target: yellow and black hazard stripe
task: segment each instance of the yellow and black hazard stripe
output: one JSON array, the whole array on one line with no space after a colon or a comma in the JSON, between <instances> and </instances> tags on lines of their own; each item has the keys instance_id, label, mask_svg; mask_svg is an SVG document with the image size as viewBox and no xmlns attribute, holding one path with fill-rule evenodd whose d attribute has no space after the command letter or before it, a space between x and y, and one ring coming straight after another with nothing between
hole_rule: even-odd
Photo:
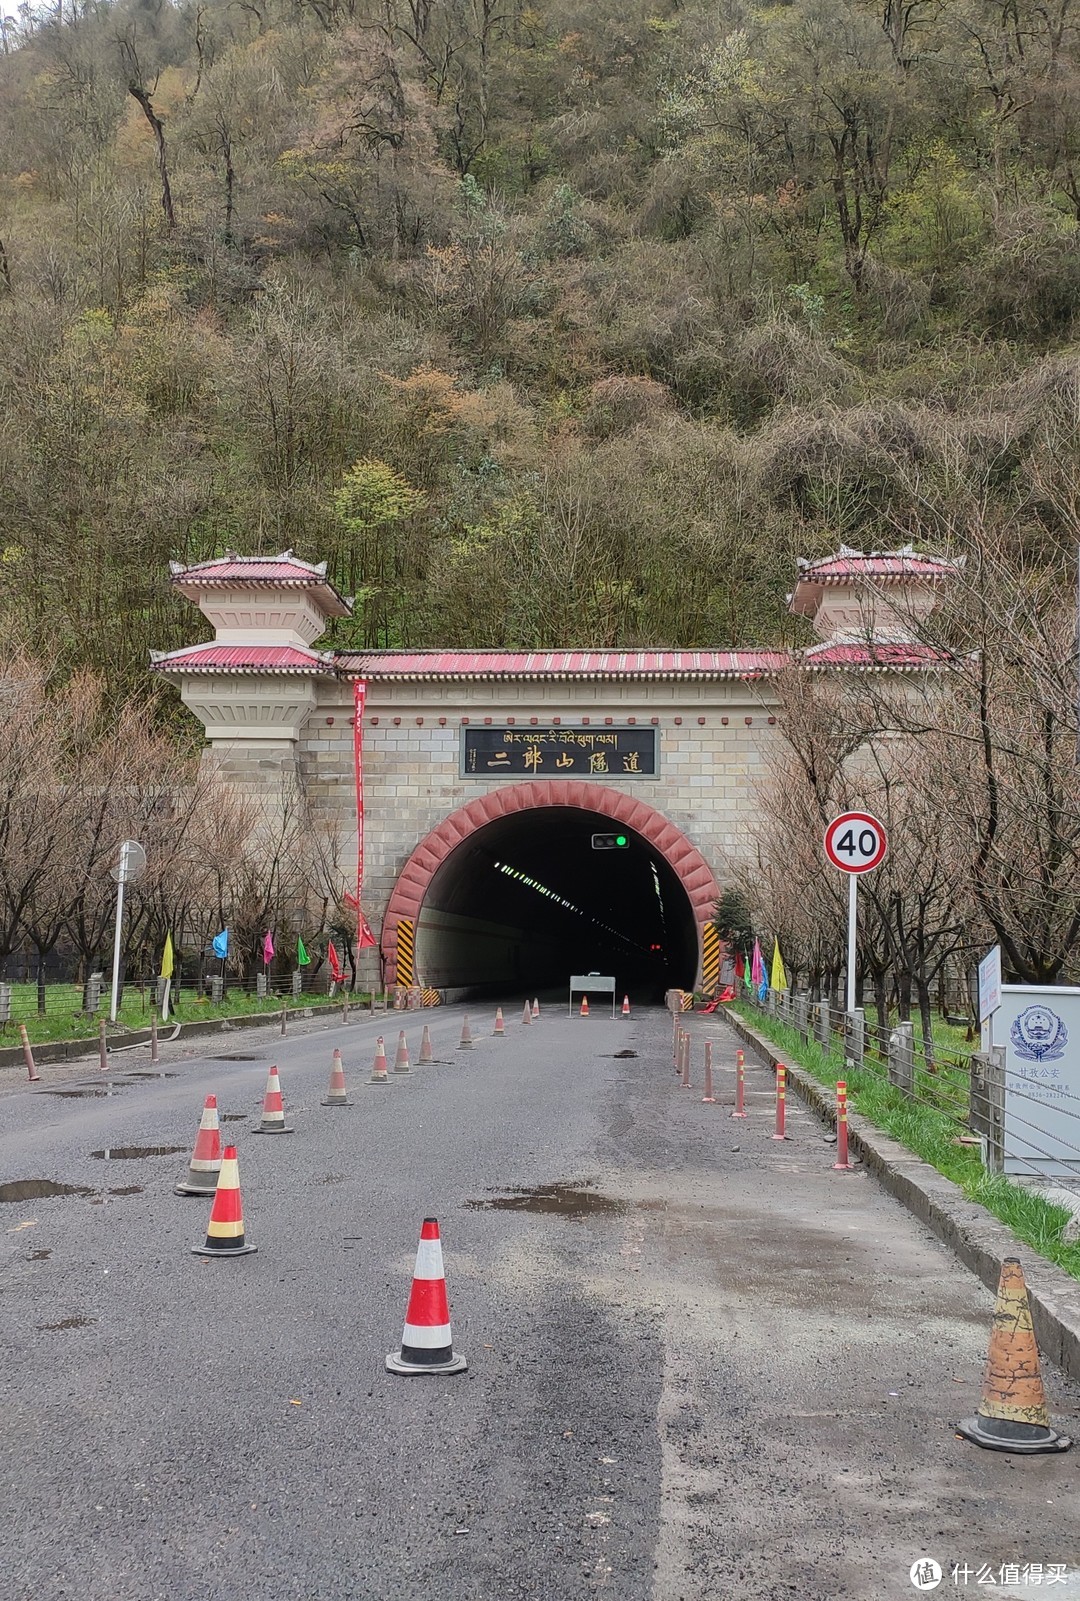
<instances>
[{"instance_id":1,"label":"yellow and black hazard stripe","mask_svg":"<svg viewBox=\"0 0 1080 1601\"><path fill-rule=\"evenodd\" d=\"M703 933L702 977L702 989L705 995L710 996L715 994L719 981L721 962L721 941L717 929L711 923L704 926Z\"/></svg>"},{"instance_id":2,"label":"yellow and black hazard stripe","mask_svg":"<svg viewBox=\"0 0 1080 1601\"><path fill-rule=\"evenodd\" d=\"M424 1007L431 1007L441 1005L441 993L438 989L424 988L421 991L421 1005Z\"/></svg>"},{"instance_id":3,"label":"yellow and black hazard stripe","mask_svg":"<svg viewBox=\"0 0 1080 1601\"><path fill-rule=\"evenodd\" d=\"M396 937L396 965L395 980L397 985L409 988L415 984L415 931L414 920L410 918L402 918L397 922Z\"/></svg>"}]
</instances>

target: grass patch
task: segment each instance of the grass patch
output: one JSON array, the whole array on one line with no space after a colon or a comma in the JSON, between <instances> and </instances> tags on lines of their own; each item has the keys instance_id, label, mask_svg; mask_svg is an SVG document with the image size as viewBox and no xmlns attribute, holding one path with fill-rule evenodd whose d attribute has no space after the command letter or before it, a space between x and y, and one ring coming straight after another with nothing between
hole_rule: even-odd
<instances>
[{"instance_id":1,"label":"grass patch","mask_svg":"<svg viewBox=\"0 0 1080 1601\"><path fill-rule=\"evenodd\" d=\"M1071 1213L1003 1176L986 1172L977 1147L957 1144L958 1135L967 1131L967 1087L959 1067L943 1068L939 1075L917 1074L917 1093L926 1100L912 1101L890 1082L882 1069L845 1070L843 1058L812 1040L805 1044L797 1030L739 1000L729 1005L751 1027L763 1035L818 1082L833 1089L839 1078L847 1082L849 1106L959 1186L966 1198L984 1207L1038 1253L1080 1281L1080 1242L1068 1243L1061 1237Z\"/></svg>"},{"instance_id":2,"label":"grass patch","mask_svg":"<svg viewBox=\"0 0 1080 1601\"><path fill-rule=\"evenodd\" d=\"M108 1013L108 991L103 992L103 1005L99 1014L90 1018L82 1012L82 986L57 984L47 986L47 1015L38 1015L36 985L29 983L12 985L12 1020L0 1028L0 1045L17 1045L20 1038L18 1024L25 1023L32 1044L97 1038L99 1018ZM341 1007L342 996L332 1001L323 993L306 993L299 997L276 995L263 1000L238 988L227 992L221 1005L213 1005L208 995L200 999L194 989L182 988L169 1024L163 1024L158 1013L159 1028L163 1030L176 1023L227 1019L258 1014L279 1015L284 999L291 1009ZM141 994L137 987L126 987L119 1013L117 1029L142 1030L149 1028L153 1004L153 988ZM368 1004L367 993L350 995L350 1004Z\"/></svg>"}]
</instances>

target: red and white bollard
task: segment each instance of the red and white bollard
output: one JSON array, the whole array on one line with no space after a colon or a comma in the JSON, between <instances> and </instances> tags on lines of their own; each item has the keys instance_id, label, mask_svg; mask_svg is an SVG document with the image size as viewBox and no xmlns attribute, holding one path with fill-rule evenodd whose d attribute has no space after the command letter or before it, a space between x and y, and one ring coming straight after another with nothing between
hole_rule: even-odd
<instances>
[{"instance_id":1,"label":"red and white bollard","mask_svg":"<svg viewBox=\"0 0 1080 1601\"><path fill-rule=\"evenodd\" d=\"M786 1066L782 1063L777 1063L776 1070L776 1107L774 1140L785 1140L786 1102Z\"/></svg>"},{"instance_id":2,"label":"red and white bollard","mask_svg":"<svg viewBox=\"0 0 1080 1601\"><path fill-rule=\"evenodd\" d=\"M836 1086L837 1106L837 1160L833 1165L835 1171L852 1171L854 1166L849 1159L849 1139L846 1082L838 1081Z\"/></svg>"},{"instance_id":3,"label":"red and white bollard","mask_svg":"<svg viewBox=\"0 0 1080 1601\"><path fill-rule=\"evenodd\" d=\"M151 1017L150 1030L151 1034L150 1043L150 1061L153 1066L159 1063L159 1044L158 1039L157 1016L156 1011L151 1011Z\"/></svg>"},{"instance_id":4,"label":"red and white bollard","mask_svg":"<svg viewBox=\"0 0 1080 1601\"><path fill-rule=\"evenodd\" d=\"M743 1118L747 1116L745 1109L745 1078L744 1053L740 1048L736 1053L736 1094L735 1107L731 1114L731 1118Z\"/></svg>"},{"instance_id":5,"label":"red and white bollard","mask_svg":"<svg viewBox=\"0 0 1080 1601\"><path fill-rule=\"evenodd\" d=\"M691 1041L688 1031L684 1033L684 1043L682 1064L681 1087L686 1088L691 1088Z\"/></svg>"},{"instance_id":6,"label":"red and white bollard","mask_svg":"<svg viewBox=\"0 0 1080 1601\"><path fill-rule=\"evenodd\" d=\"M28 1078L29 1082L37 1082L41 1079L37 1071L27 1029L25 1024L20 1024L19 1029Z\"/></svg>"},{"instance_id":7,"label":"red and white bollard","mask_svg":"<svg viewBox=\"0 0 1080 1601\"><path fill-rule=\"evenodd\" d=\"M98 1030L99 1038L99 1070L104 1073L108 1071L107 1047L106 1032L106 1024L104 1020L99 1020Z\"/></svg>"},{"instance_id":8,"label":"red and white bollard","mask_svg":"<svg viewBox=\"0 0 1080 1601\"><path fill-rule=\"evenodd\" d=\"M704 1088L705 1092L702 1099L703 1104L715 1104L715 1098L713 1094L712 1075L712 1057L713 1045L711 1041L706 1041L704 1048Z\"/></svg>"}]
</instances>

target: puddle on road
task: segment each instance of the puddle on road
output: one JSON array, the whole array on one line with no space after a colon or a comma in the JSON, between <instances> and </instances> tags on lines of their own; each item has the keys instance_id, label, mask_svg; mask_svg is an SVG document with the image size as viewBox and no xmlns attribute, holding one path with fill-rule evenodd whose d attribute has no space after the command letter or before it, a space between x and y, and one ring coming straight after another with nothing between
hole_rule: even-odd
<instances>
[{"instance_id":1,"label":"puddle on road","mask_svg":"<svg viewBox=\"0 0 1080 1601\"><path fill-rule=\"evenodd\" d=\"M124 1161L178 1154L187 1150L187 1146L151 1146L145 1147L128 1146L101 1149L91 1152L91 1158L109 1161Z\"/></svg>"},{"instance_id":2,"label":"puddle on road","mask_svg":"<svg viewBox=\"0 0 1080 1601\"><path fill-rule=\"evenodd\" d=\"M95 1318L74 1316L63 1320L57 1323L37 1326L38 1330L45 1332L60 1331L83 1327L95 1324L99 1321Z\"/></svg>"},{"instance_id":3,"label":"puddle on road","mask_svg":"<svg viewBox=\"0 0 1080 1601\"><path fill-rule=\"evenodd\" d=\"M91 1187L65 1184L45 1179L31 1179L11 1182L0 1185L0 1203L8 1203L70 1195L89 1197L96 1193Z\"/></svg>"},{"instance_id":4,"label":"puddle on road","mask_svg":"<svg viewBox=\"0 0 1080 1601\"><path fill-rule=\"evenodd\" d=\"M90 1087L67 1089L48 1089L43 1094L60 1098L101 1098L115 1096L128 1086L123 1084L104 1083Z\"/></svg>"},{"instance_id":5,"label":"puddle on road","mask_svg":"<svg viewBox=\"0 0 1080 1601\"><path fill-rule=\"evenodd\" d=\"M144 1080L149 1079L157 1080L164 1079L173 1079L178 1077L178 1074L171 1072L164 1072L144 1070L132 1070L124 1075L125 1077Z\"/></svg>"},{"instance_id":6,"label":"puddle on road","mask_svg":"<svg viewBox=\"0 0 1080 1601\"><path fill-rule=\"evenodd\" d=\"M627 1209L626 1203L579 1185L554 1185L515 1189L507 1193L464 1202L466 1209L521 1211L562 1216L576 1221L595 1213L620 1213Z\"/></svg>"}]
</instances>

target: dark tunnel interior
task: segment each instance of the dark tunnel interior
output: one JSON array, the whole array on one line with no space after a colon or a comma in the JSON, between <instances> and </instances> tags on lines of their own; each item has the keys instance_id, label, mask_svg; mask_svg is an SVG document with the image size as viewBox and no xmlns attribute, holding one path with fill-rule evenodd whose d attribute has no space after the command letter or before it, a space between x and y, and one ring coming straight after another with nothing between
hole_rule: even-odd
<instances>
[{"instance_id":1,"label":"dark tunnel interior","mask_svg":"<svg viewBox=\"0 0 1080 1601\"><path fill-rule=\"evenodd\" d=\"M494 821L465 839L438 869L431 882L417 924L417 970L426 985L480 995L564 990L571 975L594 971L616 977L619 996L626 991L636 1003L657 1003L669 986L693 987L697 964L697 936L692 906L672 867L642 835L600 814L575 808L553 807L524 811ZM593 849L593 834L625 836L626 848Z\"/></svg>"}]
</instances>

